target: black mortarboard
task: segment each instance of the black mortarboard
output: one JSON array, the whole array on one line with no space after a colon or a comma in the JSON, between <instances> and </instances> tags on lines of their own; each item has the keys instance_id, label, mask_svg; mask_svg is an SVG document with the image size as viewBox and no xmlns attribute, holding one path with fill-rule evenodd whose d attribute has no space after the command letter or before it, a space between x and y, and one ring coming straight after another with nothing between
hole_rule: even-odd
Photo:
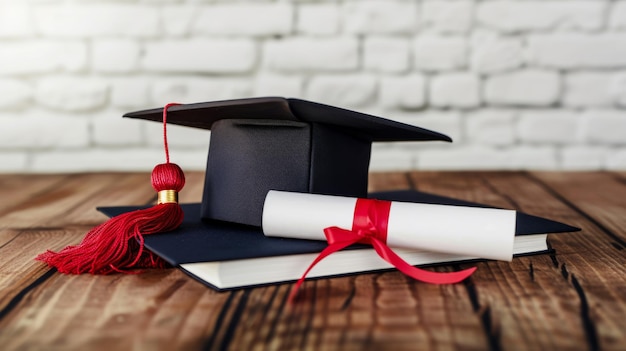
<instances>
[{"instance_id":1,"label":"black mortarboard","mask_svg":"<svg viewBox=\"0 0 626 351\"><path fill-rule=\"evenodd\" d=\"M168 123L212 130L211 134L201 213L202 218L219 220L257 226L261 225L263 204L268 190L278 190L362 197L366 197L369 164L372 142L383 141L424 141L429 140L452 141L449 137L439 133L378 117L344 109L303 100L267 97L177 105L168 108L167 119ZM126 113L125 117L162 121L163 108Z\"/></svg>"}]
</instances>

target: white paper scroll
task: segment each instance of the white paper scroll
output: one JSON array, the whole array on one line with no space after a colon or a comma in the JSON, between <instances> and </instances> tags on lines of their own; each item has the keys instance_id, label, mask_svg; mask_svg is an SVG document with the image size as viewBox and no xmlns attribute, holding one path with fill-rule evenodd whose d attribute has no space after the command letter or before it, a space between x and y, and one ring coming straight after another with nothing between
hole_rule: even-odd
<instances>
[{"instance_id":1,"label":"white paper scroll","mask_svg":"<svg viewBox=\"0 0 626 351\"><path fill-rule=\"evenodd\" d=\"M399 202L392 202L388 222L387 244L391 247L424 249L429 251L449 253L481 258L510 261L512 259L516 220L516 211L509 210ZM287 192L271 190L267 195L264 206L262 225L264 234L270 236L318 240L326 240L323 232L325 228L335 226L348 230L352 228L356 198Z\"/></svg>"}]
</instances>

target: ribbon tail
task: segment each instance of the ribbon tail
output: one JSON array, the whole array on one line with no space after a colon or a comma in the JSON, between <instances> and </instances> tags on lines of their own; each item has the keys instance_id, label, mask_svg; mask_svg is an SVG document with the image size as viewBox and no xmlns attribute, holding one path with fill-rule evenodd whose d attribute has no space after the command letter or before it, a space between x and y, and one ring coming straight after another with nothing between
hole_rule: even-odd
<instances>
[{"instance_id":1,"label":"ribbon tail","mask_svg":"<svg viewBox=\"0 0 626 351\"><path fill-rule=\"evenodd\" d=\"M380 257L391 264L403 273L417 280L428 283L435 284L450 284L457 283L462 281L474 273L477 267L474 267L460 271L454 272L434 272L417 268L409 264L394 252L386 245L378 240L372 240L372 244Z\"/></svg>"},{"instance_id":2,"label":"ribbon tail","mask_svg":"<svg viewBox=\"0 0 626 351\"><path fill-rule=\"evenodd\" d=\"M297 295L298 290L305 280L307 275L316 264L329 255L351 245L355 243L359 239L354 239L356 240L351 240L339 242L335 242L329 245L322 251L319 254L306 270L301 277L295 284L290 294L288 300L290 304Z\"/></svg>"}]
</instances>

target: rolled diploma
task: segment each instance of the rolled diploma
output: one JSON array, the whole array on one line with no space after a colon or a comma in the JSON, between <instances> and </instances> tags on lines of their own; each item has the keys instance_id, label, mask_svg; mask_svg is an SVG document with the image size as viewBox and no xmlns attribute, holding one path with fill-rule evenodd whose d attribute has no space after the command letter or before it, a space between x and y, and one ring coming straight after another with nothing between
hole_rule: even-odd
<instances>
[{"instance_id":1,"label":"rolled diploma","mask_svg":"<svg viewBox=\"0 0 626 351\"><path fill-rule=\"evenodd\" d=\"M510 210L401 202L392 202L388 222L387 245L391 247L421 249L428 251L448 253L479 258L510 261L512 259L516 220L516 211ZM324 229L333 226L351 230L357 198L289 192L270 190L265 200L262 223L263 231L266 236L284 237L325 241Z\"/></svg>"}]
</instances>

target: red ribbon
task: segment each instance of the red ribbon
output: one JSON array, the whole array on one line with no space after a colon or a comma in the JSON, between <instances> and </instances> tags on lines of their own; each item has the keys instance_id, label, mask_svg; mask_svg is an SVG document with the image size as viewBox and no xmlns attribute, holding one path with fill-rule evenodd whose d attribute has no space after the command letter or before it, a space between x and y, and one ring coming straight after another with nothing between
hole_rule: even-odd
<instances>
[{"instance_id":1,"label":"red ribbon","mask_svg":"<svg viewBox=\"0 0 626 351\"><path fill-rule=\"evenodd\" d=\"M372 199L357 199L355 207L352 230L348 230L337 227L328 227L323 230L329 245L317 256L294 286L289 299L293 300L299 288L312 268L323 259L333 253L356 243L371 244L379 256L405 274L419 281L434 284L446 284L457 283L468 277L475 271L476 267L456 272L434 272L420 269L410 265L389 248L386 243L387 239L387 228L391 202Z\"/></svg>"}]
</instances>

